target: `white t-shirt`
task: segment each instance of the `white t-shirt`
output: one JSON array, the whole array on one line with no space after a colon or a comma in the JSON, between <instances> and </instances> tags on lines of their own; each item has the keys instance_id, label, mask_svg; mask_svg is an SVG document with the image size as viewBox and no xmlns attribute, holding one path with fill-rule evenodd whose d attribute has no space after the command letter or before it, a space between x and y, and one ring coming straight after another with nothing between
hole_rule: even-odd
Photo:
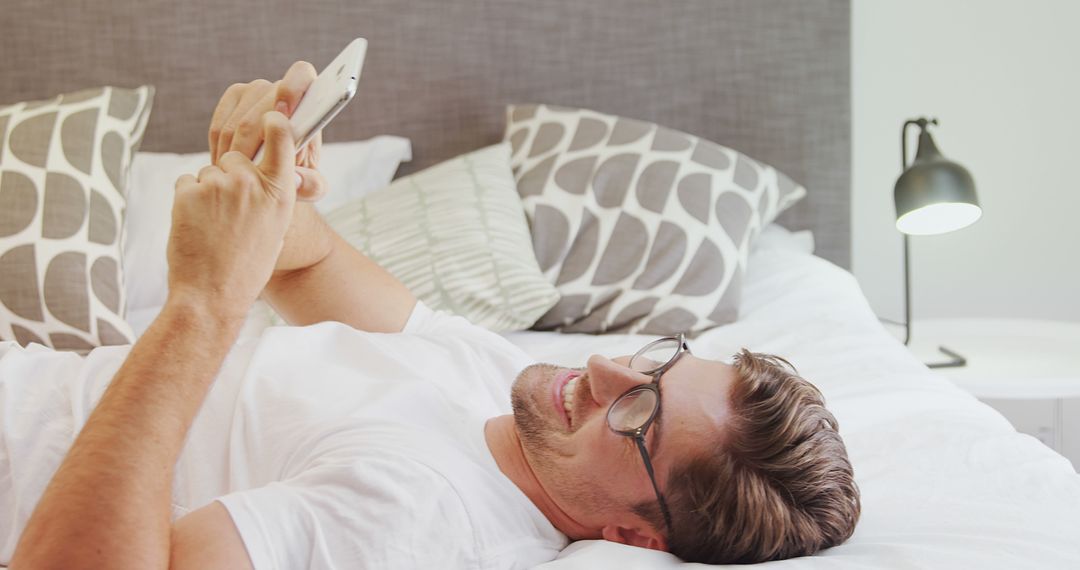
<instances>
[{"instance_id":1,"label":"white t-shirt","mask_svg":"<svg viewBox=\"0 0 1080 570\"><path fill-rule=\"evenodd\" d=\"M337 323L267 329L260 337L242 340L233 348L195 421L177 465L173 494L174 519L218 499L228 509L256 568L526 568L553 559L568 542L518 488L500 472L487 447L482 430L486 419L509 412L509 388L515 375L532 360L506 340L460 318L433 312L419 302L402 334L365 333ZM85 358L36 347L22 349L12 343L0 343L0 564L6 563L43 489L130 348L99 348Z\"/></svg>"}]
</instances>

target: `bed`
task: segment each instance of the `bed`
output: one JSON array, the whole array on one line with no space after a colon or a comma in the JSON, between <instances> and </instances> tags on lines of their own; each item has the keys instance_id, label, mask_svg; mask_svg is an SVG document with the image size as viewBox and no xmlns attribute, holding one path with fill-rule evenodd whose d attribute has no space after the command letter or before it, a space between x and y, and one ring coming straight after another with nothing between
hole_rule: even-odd
<instances>
[{"instance_id":1,"label":"bed","mask_svg":"<svg viewBox=\"0 0 1080 570\"><path fill-rule=\"evenodd\" d=\"M778 239L760 245L752 255L740 321L702 334L689 345L697 355L723 359L743 346L786 356L824 392L828 405L839 420L862 494L863 512L854 536L846 543L812 557L762 564L774 568L1075 568L1080 552L1076 543L1080 490L1071 464L1029 436L1017 433L1001 415L922 365L879 324L850 274L800 248L785 231L772 227ZM550 333L523 332L510 334L511 340L542 361L575 362L591 353L622 354L640 345L644 338L625 334L586 340L575 334L550 339ZM544 569L615 567L633 569L683 566L676 558L605 542L580 542L573 544Z\"/></svg>"},{"instance_id":2,"label":"bed","mask_svg":"<svg viewBox=\"0 0 1080 570\"><path fill-rule=\"evenodd\" d=\"M327 61L352 37L365 36L371 44L358 98L327 132L327 141L347 141L392 134L412 142L399 177L498 141L503 136L506 104L536 102L594 109L664 125L717 141L781 170L807 188L807 196L762 230L749 254L738 321L698 334L689 345L696 354L724 359L742 347L784 355L822 390L842 429L863 495L862 519L849 542L815 556L768 564L784 568L1080 568L1080 479L1067 460L1014 429L999 414L924 367L880 325L848 269L850 259L850 4L843 0L685 0L678 2L614 0L528 2L523 0L327 2L99 2L70 7L56 0L16 0L6 3L0 30L6 57L0 59L0 102L31 100L95 85L155 85L154 105L140 150L189 154L204 149L206 125L216 97L233 81L276 76L294 60ZM538 360L577 366L590 354L626 354L653 336L621 334L592 335L519 330L505 336ZM576 542L542 568L661 568L682 565L675 557L599 541ZM153 318L153 306L128 313L136 334ZM272 322L263 314L254 314L243 334L255 335ZM128 274L128 287L139 287L140 272Z\"/></svg>"}]
</instances>

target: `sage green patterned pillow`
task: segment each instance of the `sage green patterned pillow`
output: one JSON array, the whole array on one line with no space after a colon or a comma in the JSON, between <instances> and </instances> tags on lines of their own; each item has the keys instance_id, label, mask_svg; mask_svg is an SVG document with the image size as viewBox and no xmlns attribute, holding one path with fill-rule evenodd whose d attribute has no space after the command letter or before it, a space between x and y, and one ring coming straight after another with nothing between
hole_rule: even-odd
<instances>
[{"instance_id":1,"label":"sage green patterned pillow","mask_svg":"<svg viewBox=\"0 0 1080 570\"><path fill-rule=\"evenodd\" d=\"M497 331L524 330L559 301L558 291L542 276L533 252L528 226L510 167L510 146L505 143L471 152L400 179L384 189L348 203L328 213L326 220L341 236L402 281L420 299L430 307L466 317L475 324Z\"/></svg>"}]
</instances>

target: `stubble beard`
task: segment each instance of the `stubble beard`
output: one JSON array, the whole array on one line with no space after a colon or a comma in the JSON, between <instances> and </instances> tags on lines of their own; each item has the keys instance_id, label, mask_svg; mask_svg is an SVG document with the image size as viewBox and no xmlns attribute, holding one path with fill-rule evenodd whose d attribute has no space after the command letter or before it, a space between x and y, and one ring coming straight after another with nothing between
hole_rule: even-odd
<instances>
[{"instance_id":1,"label":"stubble beard","mask_svg":"<svg viewBox=\"0 0 1080 570\"><path fill-rule=\"evenodd\" d=\"M548 386L550 376L559 370L557 366L549 364L533 364L524 369L515 380L511 392L511 401L515 422L525 453L531 460L545 467L551 467L557 451L554 440L555 434L549 420L537 408L537 401L532 395ZM544 403L542 395L539 400Z\"/></svg>"},{"instance_id":2,"label":"stubble beard","mask_svg":"<svg viewBox=\"0 0 1080 570\"><path fill-rule=\"evenodd\" d=\"M590 505L594 510L609 509L615 504L586 474L566 471L555 459L567 455L556 445L561 432L553 423L550 415L545 416L536 406L548 404L547 391L551 377L562 368L548 364L534 364L523 370L515 380L511 392L511 401L516 426L527 460L537 472L567 504ZM541 396L537 399L529 397L538 391Z\"/></svg>"}]
</instances>

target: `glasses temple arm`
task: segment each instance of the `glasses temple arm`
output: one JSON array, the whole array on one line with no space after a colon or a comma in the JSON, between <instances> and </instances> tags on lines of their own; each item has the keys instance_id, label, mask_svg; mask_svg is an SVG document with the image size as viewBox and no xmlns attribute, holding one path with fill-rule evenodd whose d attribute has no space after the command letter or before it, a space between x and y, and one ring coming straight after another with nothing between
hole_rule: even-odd
<instances>
[{"instance_id":1,"label":"glasses temple arm","mask_svg":"<svg viewBox=\"0 0 1080 570\"><path fill-rule=\"evenodd\" d=\"M669 533L671 529L671 518L665 501L656 481L654 470L645 445L644 438L640 435L633 437L637 445L656 495Z\"/></svg>"}]
</instances>

